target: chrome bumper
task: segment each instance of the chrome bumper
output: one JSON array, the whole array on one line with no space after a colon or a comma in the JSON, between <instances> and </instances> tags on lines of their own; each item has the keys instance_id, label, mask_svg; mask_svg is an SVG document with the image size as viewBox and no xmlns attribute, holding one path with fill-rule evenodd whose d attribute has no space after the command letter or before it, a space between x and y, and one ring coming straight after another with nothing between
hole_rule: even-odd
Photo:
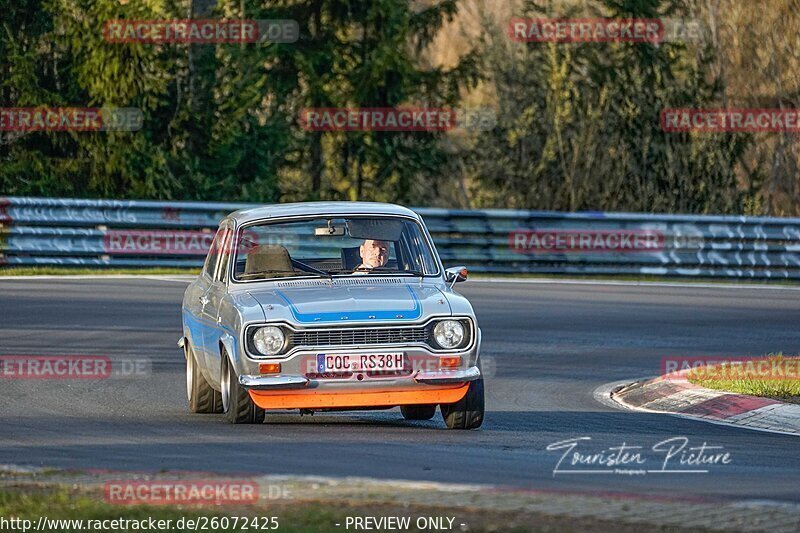
<instances>
[{"instance_id":1,"label":"chrome bumper","mask_svg":"<svg viewBox=\"0 0 800 533\"><path fill-rule=\"evenodd\" d=\"M288 389L295 389L307 387L311 380L301 376L265 376L243 375L239 377L239 382L242 387L249 390L265 390Z\"/></svg>"},{"instance_id":2,"label":"chrome bumper","mask_svg":"<svg viewBox=\"0 0 800 533\"><path fill-rule=\"evenodd\" d=\"M476 380L482 375L478 367L471 367L464 370L429 372L420 372L412 377L417 383L433 384L463 383Z\"/></svg>"},{"instance_id":3,"label":"chrome bumper","mask_svg":"<svg viewBox=\"0 0 800 533\"><path fill-rule=\"evenodd\" d=\"M242 387L249 390L265 390L298 389L307 388L310 384L319 382L300 376L271 376L243 375L239 377L239 382ZM462 383L477 380L482 374L476 366L463 370L428 372L419 372L411 377L416 383L433 385L442 384Z\"/></svg>"}]
</instances>

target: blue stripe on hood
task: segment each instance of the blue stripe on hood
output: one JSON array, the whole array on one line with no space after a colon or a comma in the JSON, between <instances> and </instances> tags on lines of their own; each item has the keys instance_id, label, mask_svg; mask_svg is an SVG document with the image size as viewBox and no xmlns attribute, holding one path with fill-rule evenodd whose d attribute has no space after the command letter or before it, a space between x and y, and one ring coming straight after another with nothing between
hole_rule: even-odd
<instances>
[{"instance_id":1,"label":"blue stripe on hood","mask_svg":"<svg viewBox=\"0 0 800 533\"><path fill-rule=\"evenodd\" d=\"M406 321L419 319L422 314L421 303L410 286L406 286L414 306L409 309L386 310L380 311L371 310L366 311L350 310L344 310L332 312L314 313L301 313L283 292L276 290L275 293L286 302L295 320L300 323L340 322L345 321L384 320L401 320Z\"/></svg>"}]
</instances>

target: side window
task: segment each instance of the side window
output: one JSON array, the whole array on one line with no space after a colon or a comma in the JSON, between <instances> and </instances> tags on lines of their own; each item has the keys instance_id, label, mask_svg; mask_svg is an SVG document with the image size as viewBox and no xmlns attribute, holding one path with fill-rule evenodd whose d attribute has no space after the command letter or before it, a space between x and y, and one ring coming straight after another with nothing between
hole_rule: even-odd
<instances>
[{"instance_id":1,"label":"side window","mask_svg":"<svg viewBox=\"0 0 800 533\"><path fill-rule=\"evenodd\" d=\"M225 236L226 228L221 227L217 232L211 244L203 269L203 274L212 279L214 278L214 274L222 247L222 243Z\"/></svg>"},{"instance_id":2,"label":"side window","mask_svg":"<svg viewBox=\"0 0 800 533\"><path fill-rule=\"evenodd\" d=\"M227 274L229 261L231 254L231 242L233 235L233 230L230 228L225 228L225 233L223 237L219 264L216 274L215 280L224 283Z\"/></svg>"}]
</instances>

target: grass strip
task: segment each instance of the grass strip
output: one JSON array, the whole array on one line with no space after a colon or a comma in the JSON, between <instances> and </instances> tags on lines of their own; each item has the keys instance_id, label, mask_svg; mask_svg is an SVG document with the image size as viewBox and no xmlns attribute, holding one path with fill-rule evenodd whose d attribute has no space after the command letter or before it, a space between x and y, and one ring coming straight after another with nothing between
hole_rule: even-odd
<instances>
[{"instance_id":1,"label":"grass strip","mask_svg":"<svg viewBox=\"0 0 800 533\"><path fill-rule=\"evenodd\" d=\"M765 357L742 360L733 360L729 362L695 368L688 372L686 376L690 382L706 388L741 394L764 397L780 400L785 402L800 403L800 379L798 379L798 369L800 369L800 357L786 357L779 353L766 355Z\"/></svg>"},{"instance_id":2,"label":"grass strip","mask_svg":"<svg viewBox=\"0 0 800 533\"><path fill-rule=\"evenodd\" d=\"M310 532L337 532L358 530L352 524L348 527L347 517L408 517L408 531L432 531L431 522L416 522L428 518L439 519L454 518L450 531L555 532L575 532L592 531L622 533L640 532L643 524L621 523L616 521L583 517L557 516L520 510L506 511L379 503L357 505L347 502L302 502L240 506L119 506L106 503L97 495L78 487L50 486L38 487L20 486L0 488L0 521L14 519L28 520L33 532L40 517L47 517L46 531L54 533L141 531L146 529L122 529L106 522L109 527L88 529L88 520L96 521L127 520L170 520L172 528L159 531L183 532L198 531L237 533L257 531ZM647 526L649 531L682 531L682 528ZM83 520L82 525L65 523L58 524L53 520ZM18 528L12 529L5 527L2 531L23 531ZM234 528L234 521L238 517L239 526Z\"/></svg>"}]
</instances>

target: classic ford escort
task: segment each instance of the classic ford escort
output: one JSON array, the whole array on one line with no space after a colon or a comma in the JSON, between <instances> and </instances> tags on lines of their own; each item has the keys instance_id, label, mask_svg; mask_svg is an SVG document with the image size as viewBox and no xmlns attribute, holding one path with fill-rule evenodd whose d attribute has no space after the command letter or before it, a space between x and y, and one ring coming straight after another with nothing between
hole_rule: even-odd
<instances>
[{"instance_id":1,"label":"classic ford escort","mask_svg":"<svg viewBox=\"0 0 800 533\"><path fill-rule=\"evenodd\" d=\"M330 410L388 409L399 406L405 419L430 420L439 406L448 429L470 429L480 427L484 414L484 385L479 358L481 335L471 304L452 287L468 277L465 267L444 269L423 220L410 209L391 204L350 202L315 202L277 205L236 211L223 219L211 245L201 275L187 287L182 305L183 334L179 342L186 359L186 384L189 409L196 413L222 413L232 423L262 423L267 410L299 409L301 413Z\"/></svg>"}]
</instances>

